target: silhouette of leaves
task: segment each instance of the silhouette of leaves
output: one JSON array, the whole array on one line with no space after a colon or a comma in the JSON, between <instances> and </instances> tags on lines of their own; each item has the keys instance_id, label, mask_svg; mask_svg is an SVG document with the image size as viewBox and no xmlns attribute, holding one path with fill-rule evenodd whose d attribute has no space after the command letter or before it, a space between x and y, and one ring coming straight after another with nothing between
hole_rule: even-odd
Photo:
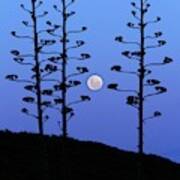
<instances>
[{"instance_id":1,"label":"silhouette of leaves","mask_svg":"<svg viewBox=\"0 0 180 180\"><path fill-rule=\"evenodd\" d=\"M154 117L158 117L162 115L162 113L158 111L155 111L154 113Z\"/></svg>"},{"instance_id":2,"label":"silhouette of leaves","mask_svg":"<svg viewBox=\"0 0 180 180\"><path fill-rule=\"evenodd\" d=\"M59 83L61 84L57 84L53 86L55 91L60 91L65 89L69 87L66 83Z\"/></svg>"},{"instance_id":3,"label":"silhouette of leaves","mask_svg":"<svg viewBox=\"0 0 180 180\"><path fill-rule=\"evenodd\" d=\"M167 92L167 88L160 86L156 86L155 88L158 92L159 93L163 93Z\"/></svg>"},{"instance_id":4,"label":"silhouette of leaves","mask_svg":"<svg viewBox=\"0 0 180 180\"><path fill-rule=\"evenodd\" d=\"M23 87L25 88L24 89L28 90L29 91L33 91L31 92L36 91L36 87L33 85L27 85Z\"/></svg>"},{"instance_id":5,"label":"silhouette of leaves","mask_svg":"<svg viewBox=\"0 0 180 180\"><path fill-rule=\"evenodd\" d=\"M59 56L53 56L49 58L48 59L48 60L54 63L57 63L63 58Z\"/></svg>"},{"instance_id":6,"label":"silhouette of leaves","mask_svg":"<svg viewBox=\"0 0 180 180\"><path fill-rule=\"evenodd\" d=\"M154 33L156 38L160 37L161 35L162 37L162 32L156 32Z\"/></svg>"},{"instance_id":7,"label":"silhouette of leaves","mask_svg":"<svg viewBox=\"0 0 180 180\"><path fill-rule=\"evenodd\" d=\"M131 54L130 51L123 51L122 54L123 56L130 57Z\"/></svg>"},{"instance_id":8,"label":"silhouette of leaves","mask_svg":"<svg viewBox=\"0 0 180 180\"><path fill-rule=\"evenodd\" d=\"M55 65L50 64L46 64L45 68L43 69L48 72L53 72L57 71L57 66Z\"/></svg>"},{"instance_id":9,"label":"silhouette of leaves","mask_svg":"<svg viewBox=\"0 0 180 180\"><path fill-rule=\"evenodd\" d=\"M17 50L12 50L11 53L12 54L15 56L19 56L20 54L21 53Z\"/></svg>"},{"instance_id":10,"label":"silhouette of leaves","mask_svg":"<svg viewBox=\"0 0 180 180\"><path fill-rule=\"evenodd\" d=\"M174 61L171 59L173 58L165 57L163 61L164 64L168 64Z\"/></svg>"},{"instance_id":11,"label":"silhouette of leaves","mask_svg":"<svg viewBox=\"0 0 180 180\"><path fill-rule=\"evenodd\" d=\"M62 104L63 103L63 99L61 98L56 98L55 97L54 102L57 106L57 104Z\"/></svg>"},{"instance_id":12,"label":"silhouette of leaves","mask_svg":"<svg viewBox=\"0 0 180 180\"><path fill-rule=\"evenodd\" d=\"M80 100L85 101L90 101L92 99L88 96L83 95L79 97L82 99Z\"/></svg>"},{"instance_id":13,"label":"silhouette of leaves","mask_svg":"<svg viewBox=\"0 0 180 180\"><path fill-rule=\"evenodd\" d=\"M7 75L5 78L12 81L16 81L18 79L18 75L14 74L10 74L12 75Z\"/></svg>"},{"instance_id":14,"label":"silhouette of leaves","mask_svg":"<svg viewBox=\"0 0 180 180\"><path fill-rule=\"evenodd\" d=\"M55 44L57 42L54 40L47 40L41 39L40 43L43 45L49 46Z\"/></svg>"},{"instance_id":15,"label":"silhouette of leaves","mask_svg":"<svg viewBox=\"0 0 180 180\"><path fill-rule=\"evenodd\" d=\"M25 98L24 96L23 101L29 103L34 103L35 101L36 100L32 97L28 96L26 97Z\"/></svg>"},{"instance_id":16,"label":"silhouette of leaves","mask_svg":"<svg viewBox=\"0 0 180 180\"><path fill-rule=\"evenodd\" d=\"M82 31L86 31L87 29L87 27L83 26L81 29Z\"/></svg>"},{"instance_id":17,"label":"silhouette of leaves","mask_svg":"<svg viewBox=\"0 0 180 180\"><path fill-rule=\"evenodd\" d=\"M52 102L51 104L51 101L45 101L41 102L41 105L47 107L51 106Z\"/></svg>"},{"instance_id":18,"label":"silhouette of leaves","mask_svg":"<svg viewBox=\"0 0 180 180\"><path fill-rule=\"evenodd\" d=\"M28 112L30 111L26 108L22 108L21 112L25 113L26 114L30 113Z\"/></svg>"},{"instance_id":19,"label":"silhouette of leaves","mask_svg":"<svg viewBox=\"0 0 180 180\"><path fill-rule=\"evenodd\" d=\"M81 60L85 60L91 58L90 54L86 53L82 53L81 56Z\"/></svg>"},{"instance_id":20,"label":"silhouette of leaves","mask_svg":"<svg viewBox=\"0 0 180 180\"><path fill-rule=\"evenodd\" d=\"M85 73L89 72L89 71L87 67L78 67L76 68L78 72L82 74Z\"/></svg>"},{"instance_id":21,"label":"silhouette of leaves","mask_svg":"<svg viewBox=\"0 0 180 180\"><path fill-rule=\"evenodd\" d=\"M51 96L53 95L53 90L51 89L46 89L42 91L43 96L44 95Z\"/></svg>"},{"instance_id":22,"label":"silhouette of leaves","mask_svg":"<svg viewBox=\"0 0 180 180\"><path fill-rule=\"evenodd\" d=\"M46 114L43 118L45 121L49 120L51 118L47 115Z\"/></svg>"},{"instance_id":23,"label":"silhouette of leaves","mask_svg":"<svg viewBox=\"0 0 180 180\"><path fill-rule=\"evenodd\" d=\"M121 66L117 65L116 65L112 67L111 70L112 71L121 72L122 68Z\"/></svg>"},{"instance_id":24,"label":"silhouette of leaves","mask_svg":"<svg viewBox=\"0 0 180 180\"><path fill-rule=\"evenodd\" d=\"M164 40L159 40L158 42L159 46L164 46L166 43L166 41Z\"/></svg>"},{"instance_id":25,"label":"silhouette of leaves","mask_svg":"<svg viewBox=\"0 0 180 180\"><path fill-rule=\"evenodd\" d=\"M67 107L67 105L64 109L64 111L62 108L62 113L68 114L73 112L73 108Z\"/></svg>"},{"instance_id":26,"label":"silhouette of leaves","mask_svg":"<svg viewBox=\"0 0 180 180\"><path fill-rule=\"evenodd\" d=\"M13 58L14 61L20 63L22 63L24 60L25 59L20 57L17 57Z\"/></svg>"},{"instance_id":27,"label":"silhouette of leaves","mask_svg":"<svg viewBox=\"0 0 180 180\"><path fill-rule=\"evenodd\" d=\"M130 105L138 105L139 103L139 97L135 96L128 96L127 99L127 104Z\"/></svg>"},{"instance_id":28,"label":"silhouette of leaves","mask_svg":"<svg viewBox=\"0 0 180 180\"><path fill-rule=\"evenodd\" d=\"M69 83L70 86L72 87L81 85L81 82L77 80L70 80Z\"/></svg>"},{"instance_id":29,"label":"silhouette of leaves","mask_svg":"<svg viewBox=\"0 0 180 180\"><path fill-rule=\"evenodd\" d=\"M148 85L155 85L160 84L160 81L156 79L149 79L146 81Z\"/></svg>"},{"instance_id":30,"label":"silhouette of leaves","mask_svg":"<svg viewBox=\"0 0 180 180\"><path fill-rule=\"evenodd\" d=\"M108 85L108 89L117 90L118 86L118 84L113 83Z\"/></svg>"},{"instance_id":31,"label":"silhouette of leaves","mask_svg":"<svg viewBox=\"0 0 180 180\"><path fill-rule=\"evenodd\" d=\"M115 41L122 42L123 42L123 37L121 36L119 36L115 38Z\"/></svg>"}]
</instances>

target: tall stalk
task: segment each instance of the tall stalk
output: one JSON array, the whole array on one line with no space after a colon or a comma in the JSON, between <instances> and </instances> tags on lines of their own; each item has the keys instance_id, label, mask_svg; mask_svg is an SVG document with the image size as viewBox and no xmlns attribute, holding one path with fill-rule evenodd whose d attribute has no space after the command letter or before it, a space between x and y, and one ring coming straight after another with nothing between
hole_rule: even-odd
<instances>
[{"instance_id":1,"label":"tall stalk","mask_svg":"<svg viewBox=\"0 0 180 180\"><path fill-rule=\"evenodd\" d=\"M89 59L90 55L87 53L81 53L80 56L73 55L70 51L82 47L86 43L82 40L76 40L75 43L72 41L70 36L83 32L84 32L88 29L84 25L81 29L75 30L73 29L69 30L69 19L76 14L75 11L70 10L71 6L77 1L74 0L61 0L59 4L53 6L56 11L59 15L60 23L53 25L52 21L48 21L47 23L51 28L48 32L51 36L55 37L59 43L58 46L60 47L56 54L58 55L56 57L55 53L49 60L55 64L58 68L58 73L59 71L58 77L54 86L54 95L55 99L54 100L55 104L52 106L56 109L59 110L62 116L62 121L59 122L62 124L62 135L65 140L68 136L68 122L75 114L75 110L73 105L86 101L90 101L92 99L86 95L82 95L76 101L71 101L67 98L69 89L76 87L82 84L80 80L74 79L81 75L89 72L88 68L84 66L77 66L75 72L70 73L68 66L68 64L71 64L71 61L83 61ZM58 26L60 28L54 28ZM59 73L61 77L59 79Z\"/></svg>"},{"instance_id":2,"label":"tall stalk","mask_svg":"<svg viewBox=\"0 0 180 180\"><path fill-rule=\"evenodd\" d=\"M157 23L162 19L158 16L155 20L149 21L145 20L145 16L148 12L151 5L148 2L148 0L139 0L139 5L133 1L131 4L133 8L131 13L136 21L135 23L131 22L128 22L127 25L130 29L135 30L139 32L139 39L137 40L128 41L124 40L123 36L119 36L115 38L116 41L123 44L129 44L133 47L136 47L132 50L125 50L121 54L133 62L138 63L138 68L133 71L128 71L124 70L120 65L115 65L111 67L111 71L115 71L115 72L128 74L132 76L133 75L138 78L138 83L137 81L138 87L135 89L123 89L119 88L117 83L112 83L108 85L108 89L114 90L118 92L128 92L133 95L127 96L127 104L136 109L138 113L138 145L139 163L140 169L138 179L142 179L142 156L144 153L144 122L151 119L158 117L162 115L160 111L156 111L150 116L144 116L144 103L147 102L148 98L167 92L167 88L160 86L160 81L156 79L149 79L148 76L152 74L152 70L148 67L157 66L162 66L171 63L172 59L166 56L162 62L150 62L146 59L146 55L150 49L161 47L165 45L166 41L159 39L162 35L162 32L160 31L155 32L153 35L147 35L147 27L151 24ZM154 87L155 92L151 93L146 93L146 88L151 88ZM149 43L154 40L158 43L151 44Z\"/></svg>"},{"instance_id":3,"label":"tall stalk","mask_svg":"<svg viewBox=\"0 0 180 180\"><path fill-rule=\"evenodd\" d=\"M21 23L27 28L31 30L31 35L19 35L16 31L12 31L11 34L13 37L24 40L29 40L31 43L31 52L26 53L22 53L18 50L14 49L10 52L14 56L13 60L20 65L28 67L31 72L29 77L24 79L15 74L6 75L6 79L16 82L23 83L25 84L24 89L28 91L34 95L32 96L27 96L23 98L24 102L35 105L37 110L35 113L26 108L23 108L22 111L25 114L34 118L38 120L38 131L40 135L44 135L44 129L43 125L44 120L48 120L49 116L45 112L46 109L51 106L51 101L47 101L44 96L49 96L53 94L53 90L43 88L49 86L46 81L47 77L57 70L56 66L49 64L49 60L46 58L42 60L42 54L46 54L43 49L52 45L56 42L52 39L47 39L44 33L46 33L47 29L41 29L37 26L39 26L39 19L44 17L49 13L46 11L40 13L38 9L42 6L43 2L38 0L31 0L31 7L27 8L23 3L19 6L30 16L31 20L30 22L25 20ZM46 82L46 84L42 83Z\"/></svg>"}]
</instances>

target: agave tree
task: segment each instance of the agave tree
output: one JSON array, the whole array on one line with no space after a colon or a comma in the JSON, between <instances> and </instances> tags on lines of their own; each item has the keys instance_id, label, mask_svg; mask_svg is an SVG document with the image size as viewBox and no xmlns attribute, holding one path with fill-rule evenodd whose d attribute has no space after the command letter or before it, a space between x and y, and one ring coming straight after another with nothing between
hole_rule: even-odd
<instances>
[{"instance_id":1,"label":"agave tree","mask_svg":"<svg viewBox=\"0 0 180 180\"><path fill-rule=\"evenodd\" d=\"M71 6L75 3L75 0L61 0L59 4L52 6L59 15L61 23L57 23L60 28L56 29L52 21L46 21L49 28L47 31L50 35L57 39L58 44L56 44L59 48L57 52L48 52L53 55L48 60L56 65L54 66L58 66L58 71L56 71L56 79L48 79L55 82L54 87L54 93L53 95L54 99L54 103L52 107L58 110L62 115L62 121L59 121L60 123L62 122L62 134L65 139L68 135L68 122L75 114L74 110L73 105L86 101L90 101L92 99L86 95L81 95L76 101L72 101L68 99L68 93L70 89L78 86L82 84L81 81L76 79L77 77L81 75L89 72L88 68L84 66L77 66L75 72L70 71L68 67L74 61L83 61L89 59L90 55L87 53L82 53L78 56L72 54L71 50L77 49L86 44L83 40L76 40L75 42L71 40L71 35L76 34L84 32L88 29L84 26L77 30L69 29L69 19L75 15L75 11L70 10Z\"/></svg>"},{"instance_id":2,"label":"agave tree","mask_svg":"<svg viewBox=\"0 0 180 180\"><path fill-rule=\"evenodd\" d=\"M39 24L41 18L45 17L48 13L47 11L39 12L39 7L41 7L44 1L35 0L31 0L31 7L27 8L24 4L19 5L24 11L28 13L31 19L30 21L23 20L22 23L26 28L30 30L30 35L20 35L16 31L12 31L11 34L14 38L25 40L29 40L31 44L31 48L32 48L31 52L25 53L21 53L20 50L13 49L10 53L14 56L13 60L17 63L23 66L27 66L28 67L27 71L30 70L31 74L29 74L28 78L22 78L15 74L10 74L6 76L6 79L16 82L25 83L24 89L29 91L34 95L24 97L22 101L36 105L37 112L32 112L27 108L22 108L22 112L37 119L38 123L39 134L43 135L44 133L43 122L50 117L46 114L45 115L45 110L51 105L51 101L47 100L45 96L52 95L53 91L50 89L44 88L44 86L47 86L43 84L44 79L53 72L57 70L57 67L54 65L48 63L50 62L46 59L42 59L43 49L48 46L48 47L54 44L55 40L51 39L47 39L42 37L43 33L47 31L40 29Z\"/></svg>"},{"instance_id":3,"label":"agave tree","mask_svg":"<svg viewBox=\"0 0 180 180\"><path fill-rule=\"evenodd\" d=\"M152 73L151 67L155 66L159 67L163 66L172 62L172 59L168 57L164 57L164 59L160 62L151 62L148 58L147 60L147 55L150 49L158 48L163 47L166 43L166 41L161 39L161 37L163 34L160 30L151 35L148 34L147 28L151 25L160 22L161 18L157 17L153 20L146 20L146 15L148 12L151 5L149 4L148 0L139 0L139 4L135 2L131 2L133 9L131 13L135 20L135 22L128 22L127 25L130 29L137 31L139 34L139 39L135 40L131 40L129 41L124 39L122 35L115 38L116 41L122 44L128 44L135 47L133 50L127 50L122 52L122 55L131 61L137 63L138 67L135 71L128 71L124 70L120 65L116 65L111 68L111 71L133 75L138 78L138 88L131 90L126 90L119 88L117 83L108 84L108 88L116 91L123 92L128 92L133 93L127 97L127 104L136 109L138 113L138 151L141 156L144 152L144 123L146 120L155 118L161 116L161 111L156 111L150 116L146 116L144 113L144 103L148 101L149 98L158 95L162 94L167 92L167 88L160 85L162 81L152 78L148 78ZM154 90L150 93L146 92L147 88L153 88Z\"/></svg>"}]
</instances>

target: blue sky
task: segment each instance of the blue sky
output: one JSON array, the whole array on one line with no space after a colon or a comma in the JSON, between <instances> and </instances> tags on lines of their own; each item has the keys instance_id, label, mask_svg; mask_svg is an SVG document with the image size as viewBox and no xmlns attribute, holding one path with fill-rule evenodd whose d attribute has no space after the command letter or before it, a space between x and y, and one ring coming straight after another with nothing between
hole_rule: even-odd
<instances>
[{"instance_id":1,"label":"blue sky","mask_svg":"<svg viewBox=\"0 0 180 180\"><path fill-rule=\"evenodd\" d=\"M80 94L89 94L92 98L92 102L76 106L76 115L69 123L69 132L70 136L80 139L98 141L123 149L137 151L137 114L135 110L125 104L125 98L127 94L112 92L106 89L107 84L111 82L119 82L122 88L130 87L136 89L138 79L121 74L114 74L109 70L112 65L116 64L120 64L127 69L135 67L133 63L129 63L126 59L121 56L121 52L128 47L117 44L114 40L115 36L122 35L130 39L136 39L138 34L127 28L126 23L132 20L130 13L131 9L130 0L105 0L78 0L72 9L77 11L77 15L71 19L69 26L77 28L86 25L88 28L88 32L76 36L78 40L80 38L86 41L86 46L82 48L82 51L89 52L93 58L84 64L88 66L91 72L83 77L81 79L84 85L70 93L69 98L74 99ZM160 49L155 49L150 52L147 60L154 60L161 61L165 55L174 58L174 63L165 67L159 68L153 68L154 73L151 77L156 77L162 80L162 84L168 88L168 93L150 99L146 105L147 116L155 110L160 110L164 115L160 118L146 122L145 127L145 152L164 156L180 162L180 145L178 141L180 138L180 117L180 113L179 109L180 105L180 82L178 78L180 74L180 48L178 45L179 33L180 29L178 23L180 17L179 4L179 0L158 0L151 0L151 7L147 18L151 19L161 15L162 20L159 24L153 25L148 30L148 34L157 31L162 30L164 34L163 38L168 42L166 46ZM20 110L23 104L21 98L26 95L22 84L14 84L5 80L4 78L6 74L14 72L20 72L20 74L26 76L27 74L25 69L19 66L12 61L12 57L9 52L12 49L20 48L27 52L31 46L25 41L20 41L15 39L10 36L11 30L16 30L23 33L27 32L21 24L21 21L29 18L19 7L22 2L29 4L27 0L20 0L18 1L0 1L1 10L0 25L1 38L0 45L0 55L1 59L0 72L1 89L0 94L0 107L1 118L0 125L1 129L9 129L13 131L28 131L37 132L37 124L35 120L20 113ZM90 92L86 86L86 80L90 74L98 73L103 77L105 84L103 90L96 92ZM52 119L45 123L46 132L50 134L54 133L59 134L59 129L56 122L61 118L57 112L49 111ZM52 8L53 1L55 4L59 0L52 0L52 4L49 0L44 0L44 9L49 10L49 19L53 18L57 22L57 17ZM74 66L70 66L70 72Z\"/></svg>"}]
</instances>

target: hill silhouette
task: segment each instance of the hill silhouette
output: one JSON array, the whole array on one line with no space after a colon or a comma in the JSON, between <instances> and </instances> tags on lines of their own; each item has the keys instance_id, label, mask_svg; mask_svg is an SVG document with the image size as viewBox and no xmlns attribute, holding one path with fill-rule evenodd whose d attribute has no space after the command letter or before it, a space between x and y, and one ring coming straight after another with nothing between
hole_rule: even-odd
<instances>
[{"instance_id":1,"label":"hill silhouette","mask_svg":"<svg viewBox=\"0 0 180 180\"><path fill-rule=\"evenodd\" d=\"M66 143L65 152L62 143L62 139L56 136L46 136L42 137L38 135L26 133L14 133L8 132L0 132L0 180L12 179L16 180L33 179L66 180L80 179L86 180L101 179L106 178L126 180L137 180L137 162L138 157L136 153L124 151L100 143L92 142L88 142L71 139L68 139ZM144 155L143 161L144 173L144 180L154 180L165 179L180 180L180 164L175 163L167 159L153 155Z\"/></svg>"}]
</instances>

